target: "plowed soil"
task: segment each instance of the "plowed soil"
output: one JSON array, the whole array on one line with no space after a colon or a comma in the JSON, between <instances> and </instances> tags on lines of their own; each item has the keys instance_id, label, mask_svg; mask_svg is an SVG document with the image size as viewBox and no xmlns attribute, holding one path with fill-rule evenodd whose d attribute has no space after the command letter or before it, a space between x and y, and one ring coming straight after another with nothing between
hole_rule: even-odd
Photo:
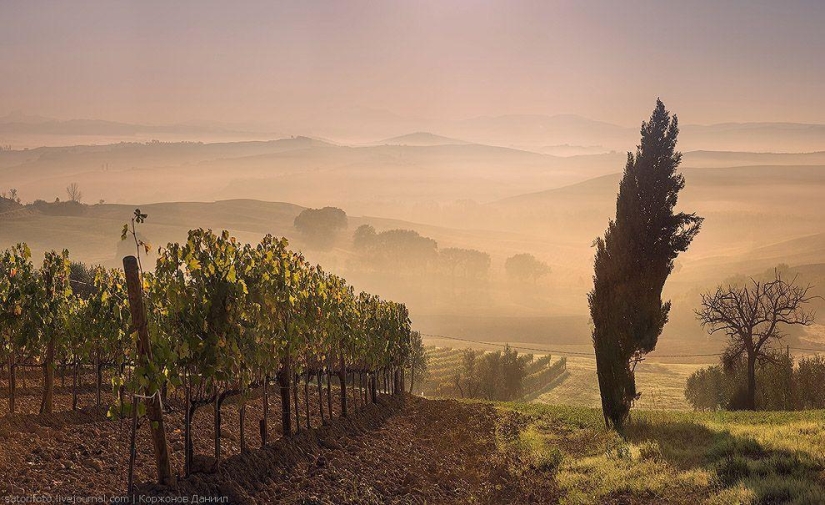
<instances>
[{"instance_id":1,"label":"plowed soil","mask_svg":"<svg viewBox=\"0 0 825 505\"><path fill-rule=\"evenodd\" d=\"M272 387L269 424L271 443L261 449L258 424L263 409L259 390L247 401L246 436L249 451L240 454L238 399L228 400L222 409L222 462L214 469L214 435L212 407L202 407L194 418L194 437L198 471L169 488L153 485L154 469L147 424L142 424L138 433L135 479L138 495L153 496L157 504L195 495L228 503L555 503L558 494L553 477L523 464L517 455L498 444L496 433L502 420L494 406L414 397L380 396L378 404L358 404L349 418L340 418L337 389L333 388L334 420L326 426L321 425L316 390L309 388L311 429L284 439L280 432L280 397ZM18 389L18 409L28 413L0 414L0 496L7 502L29 500L34 496L47 497L52 502L89 497L119 502L126 493L129 432L129 420L107 420L104 407L94 407L94 388L82 387L79 410L72 412L70 388L58 388L54 415L36 415L40 389ZM165 416L174 469L183 472L182 403L174 396L168 400L172 411ZM306 400L301 394L302 417ZM104 404L113 400L107 393Z\"/></svg>"}]
</instances>

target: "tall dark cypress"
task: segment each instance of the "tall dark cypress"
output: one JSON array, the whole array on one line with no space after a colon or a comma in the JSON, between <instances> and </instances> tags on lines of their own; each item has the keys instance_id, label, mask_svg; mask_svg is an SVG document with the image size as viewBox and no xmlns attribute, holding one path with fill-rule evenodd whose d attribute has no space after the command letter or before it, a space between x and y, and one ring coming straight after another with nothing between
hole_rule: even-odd
<instances>
[{"instance_id":1,"label":"tall dark cypress","mask_svg":"<svg viewBox=\"0 0 825 505\"><path fill-rule=\"evenodd\" d=\"M700 229L702 219L694 214L674 213L679 191L685 186L684 177L675 172L681 161L681 154L675 150L679 130L677 117L671 118L662 101L658 100L649 122L642 122L641 139L635 155L628 153L627 162L619 188L615 220L610 221L604 236L595 241L594 287L589 296L590 311L594 327L592 337L596 356L598 377L605 423L620 430L626 421L633 401L638 398L635 385L634 367L640 358L654 349L668 317L670 302L661 302L662 289L679 252L685 251Z\"/></svg>"}]
</instances>

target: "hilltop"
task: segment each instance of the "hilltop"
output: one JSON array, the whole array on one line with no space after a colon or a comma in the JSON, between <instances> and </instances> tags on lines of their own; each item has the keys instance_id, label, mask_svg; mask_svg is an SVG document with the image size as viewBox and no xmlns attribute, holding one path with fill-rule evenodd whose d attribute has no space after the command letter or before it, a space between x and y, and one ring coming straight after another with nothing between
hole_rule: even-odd
<instances>
[{"instance_id":1,"label":"hilltop","mask_svg":"<svg viewBox=\"0 0 825 505\"><path fill-rule=\"evenodd\" d=\"M427 132L417 132L378 141L369 145L398 145L421 146L446 145L465 145L470 143L465 141L447 137Z\"/></svg>"}]
</instances>

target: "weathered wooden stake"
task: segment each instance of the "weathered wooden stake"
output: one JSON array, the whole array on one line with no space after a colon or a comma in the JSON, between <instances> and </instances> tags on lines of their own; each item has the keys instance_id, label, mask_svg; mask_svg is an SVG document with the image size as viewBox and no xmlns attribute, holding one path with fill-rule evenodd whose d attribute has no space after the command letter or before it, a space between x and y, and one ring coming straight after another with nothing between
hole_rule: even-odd
<instances>
[{"instance_id":1,"label":"weathered wooden stake","mask_svg":"<svg viewBox=\"0 0 825 505\"><path fill-rule=\"evenodd\" d=\"M246 406L246 402L245 398L242 398L242 402L240 410L240 437L241 453L247 453L247 448L245 436L245 428Z\"/></svg>"},{"instance_id":2,"label":"weathered wooden stake","mask_svg":"<svg viewBox=\"0 0 825 505\"><path fill-rule=\"evenodd\" d=\"M72 410L76 410L78 401L78 374L79 364L76 360L73 365L73 375L72 398Z\"/></svg>"},{"instance_id":3,"label":"weathered wooden stake","mask_svg":"<svg viewBox=\"0 0 825 505\"><path fill-rule=\"evenodd\" d=\"M44 387L40 410L40 414L45 414L52 413L53 409L54 379L55 337L53 333L47 344L44 368Z\"/></svg>"},{"instance_id":4,"label":"weathered wooden stake","mask_svg":"<svg viewBox=\"0 0 825 505\"><path fill-rule=\"evenodd\" d=\"M192 467L192 458L193 454L191 426L193 411L191 396L191 385L187 382L185 393L185 408L184 431L184 475L187 477L191 475Z\"/></svg>"},{"instance_id":5,"label":"weathered wooden stake","mask_svg":"<svg viewBox=\"0 0 825 505\"><path fill-rule=\"evenodd\" d=\"M306 426L308 430L311 429L310 409L309 392L309 371L306 371L304 377L304 393L306 420Z\"/></svg>"},{"instance_id":6,"label":"weathered wooden stake","mask_svg":"<svg viewBox=\"0 0 825 505\"><path fill-rule=\"evenodd\" d=\"M340 386L341 415L341 417L347 417L347 406L346 383L347 378L346 375L346 369L344 355L342 350L340 353L339 367L338 374Z\"/></svg>"},{"instance_id":7,"label":"weathered wooden stake","mask_svg":"<svg viewBox=\"0 0 825 505\"><path fill-rule=\"evenodd\" d=\"M315 376L318 381L318 408L321 413L321 425L326 426L328 421L324 418L324 389L322 377L323 377L320 367L315 374Z\"/></svg>"},{"instance_id":8,"label":"weathered wooden stake","mask_svg":"<svg viewBox=\"0 0 825 505\"><path fill-rule=\"evenodd\" d=\"M136 442L137 420L137 402L135 397L133 394L131 410L132 409L131 431L130 438L130 450L128 472L128 477L127 496L132 497L133 493L133 485L134 465L136 457Z\"/></svg>"},{"instance_id":9,"label":"weathered wooden stake","mask_svg":"<svg viewBox=\"0 0 825 505\"><path fill-rule=\"evenodd\" d=\"M259 426L261 442L261 447L265 447L267 443L268 414L268 409L269 405L268 398L268 384L270 379L268 375L264 378L263 389L263 393L262 397L263 407L263 419L260 420Z\"/></svg>"},{"instance_id":10,"label":"weathered wooden stake","mask_svg":"<svg viewBox=\"0 0 825 505\"><path fill-rule=\"evenodd\" d=\"M12 346L9 356L9 379L8 383L9 387L9 410L11 414L15 414L15 391L16 387L15 364L14 348Z\"/></svg>"},{"instance_id":11,"label":"weathered wooden stake","mask_svg":"<svg viewBox=\"0 0 825 505\"><path fill-rule=\"evenodd\" d=\"M100 352L101 351L97 350L95 359L96 375L96 406L100 408L101 402L102 376L102 365L100 361Z\"/></svg>"},{"instance_id":12,"label":"weathered wooden stake","mask_svg":"<svg viewBox=\"0 0 825 505\"><path fill-rule=\"evenodd\" d=\"M296 372L293 376L293 390L292 388L294 404L295 416L296 433L300 433L301 429L299 395L298 391L299 387L299 377Z\"/></svg>"},{"instance_id":13,"label":"weathered wooden stake","mask_svg":"<svg viewBox=\"0 0 825 505\"><path fill-rule=\"evenodd\" d=\"M221 397L216 388L214 407L214 446L215 468L217 469L221 461L221 407L222 402Z\"/></svg>"},{"instance_id":14,"label":"weathered wooden stake","mask_svg":"<svg viewBox=\"0 0 825 505\"><path fill-rule=\"evenodd\" d=\"M133 328L138 337L138 357L139 363L146 363L151 361L151 349L143 299L143 287L139 272L137 259L133 256L128 256L123 259ZM161 401L158 394L154 394L146 388L145 394L150 397L145 400L147 416L150 422L150 427L154 448L158 480L161 484L174 485L176 481L171 469L171 464L165 432Z\"/></svg>"},{"instance_id":15,"label":"weathered wooden stake","mask_svg":"<svg viewBox=\"0 0 825 505\"><path fill-rule=\"evenodd\" d=\"M277 379L279 384L282 409L282 433L284 437L289 437L292 435L291 420L291 406L290 393L291 371L290 356L288 351L283 362L281 368L277 374Z\"/></svg>"},{"instance_id":16,"label":"weathered wooden stake","mask_svg":"<svg viewBox=\"0 0 825 505\"><path fill-rule=\"evenodd\" d=\"M326 383L327 395L327 399L329 415L330 420L332 420L334 416L333 413L332 397L331 392L331 373L329 369L326 372L326 377L327 385Z\"/></svg>"}]
</instances>

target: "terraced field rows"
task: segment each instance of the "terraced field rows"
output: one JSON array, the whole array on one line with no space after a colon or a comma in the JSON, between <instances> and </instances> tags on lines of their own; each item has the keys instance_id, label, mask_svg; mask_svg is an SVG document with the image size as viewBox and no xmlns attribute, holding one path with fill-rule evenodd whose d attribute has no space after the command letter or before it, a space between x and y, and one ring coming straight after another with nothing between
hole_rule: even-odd
<instances>
[{"instance_id":1,"label":"terraced field rows","mask_svg":"<svg viewBox=\"0 0 825 505\"><path fill-rule=\"evenodd\" d=\"M429 397L461 397L460 392L456 386L455 377L462 370L465 350L448 347L425 346L428 359L428 372L426 377L416 389L416 393ZM530 397L538 393L564 373L566 368L566 358L554 360L550 354L531 357L525 368L524 389L525 397Z\"/></svg>"},{"instance_id":2,"label":"terraced field rows","mask_svg":"<svg viewBox=\"0 0 825 505\"><path fill-rule=\"evenodd\" d=\"M428 358L428 373L426 378L422 385L421 391L426 396L457 396L457 393L454 382L454 377L461 366L463 354L463 350L446 347L442 347L428 346L426 350Z\"/></svg>"}]
</instances>

